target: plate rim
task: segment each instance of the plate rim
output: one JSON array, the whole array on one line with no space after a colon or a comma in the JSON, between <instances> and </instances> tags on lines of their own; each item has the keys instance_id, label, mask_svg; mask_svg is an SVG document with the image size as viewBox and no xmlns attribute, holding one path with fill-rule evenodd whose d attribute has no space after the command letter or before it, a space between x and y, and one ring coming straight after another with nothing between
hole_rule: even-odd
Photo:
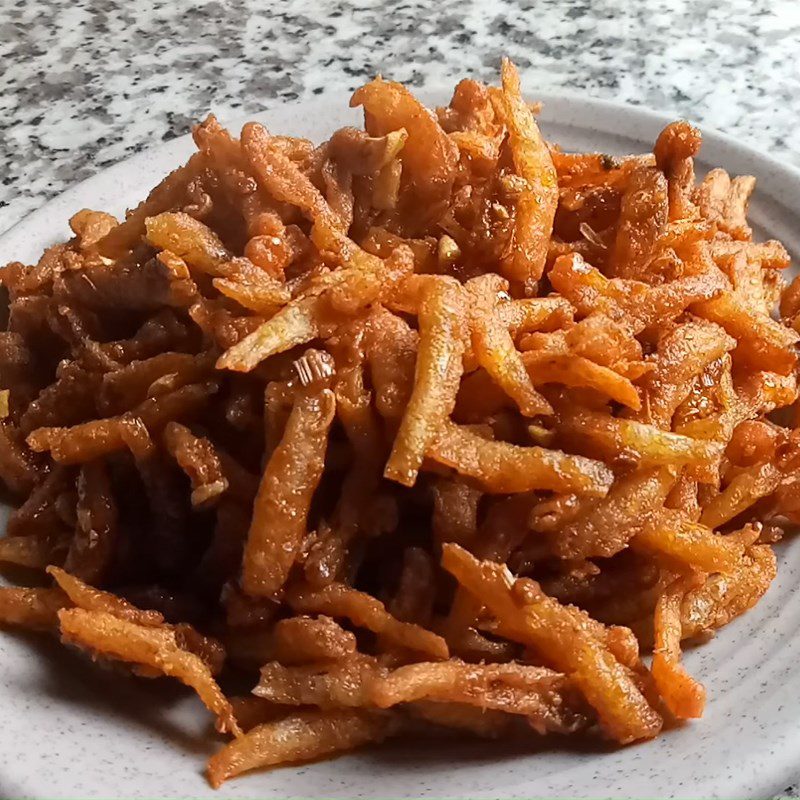
<instances>
[{"instance_id":1,"label":"plate rim","mask_svg":"<svg viewBox=\"0 0 800 800\"><path fill-rule=\"evenodd\" d=\"M527 96L534 96L543 104L540 119L546 123L552 108L561 105L582 105L588 110L617 111L626 115L633 114L655 126L686 118L670 111L658 111L643 105L596 97L572 90L559 91L547 90L533 94L526 91ZM109 172L132 167L156 153L162 153L191 138L191 131L133 153L79 181L69 184L60 192L26 214L13 224L0 230L0 242L49 211L51 205L62 201L64 197L79 193L96 180L106 176ZM761 150L749 140L739 142L734 136L715 127L688 119L701 130L703 138L703 152L721 145L726 149L741 151L764 169L779 174L783 173L800 183L800 166L795 166ZM333 105L334 94L332 90L315 98L283 103L267 103L261 110L249 115L237 115L229 120L222 120L226 127L237 127L248 121L260 121L279 109L301 109ZM445 83L430 83L415 89L415 94L423 99L427 95L442 98L453 92ZM13 198L8 204L9 209L15 203ZM524 84L526 75L523 71L522 78Z\"/></svg>"}]
</instances>

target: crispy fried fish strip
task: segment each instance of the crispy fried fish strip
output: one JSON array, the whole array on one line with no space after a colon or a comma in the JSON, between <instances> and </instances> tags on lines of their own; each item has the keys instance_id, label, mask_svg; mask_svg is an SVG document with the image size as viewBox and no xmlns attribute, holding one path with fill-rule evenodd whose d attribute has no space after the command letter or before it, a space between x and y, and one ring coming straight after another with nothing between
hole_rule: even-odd
<instances>
[{"instance_id":1,"label":"crispy fried fish strip","mask_svg":"<svg viewBox=\"0 0 800 800\"><path fill-rule=\"evenodd\" d=\"M236 739L210 759L208 765L208 779L213 788L219 788L225 780L249 770L282 764L311 761L340 752L354 749L369 743L382 741L397 729L397 719L391 715L355 710L301 711L278 720L257 725L240 739Z\"/></svg>"},{"instance_id":2,"label":"crispy fried fish strip","mask_svg":"<svg viewBox=\"0 0 800 800\"><path fill-rule=\"evenodd\" d=\"M556 171L547 145L542 137L531 110L522 97L518 72L511 62L504 58L502 64L502 102L497 104L502 110L503 119L508 129L508 141L517 174L524 178L526 185L517 197L513 233L509 253L501 262L501 270L505 276L530 288L540 279L543 273L559 195Z\"/></svg>"},{"instance_id":3,"label":"crispy fried fish strip","mask_svg":"<svg viewBox=\"0 0 800 800\"><path fill-rule=\"evenodd\" d=\"M587 700L597 711L601 724L614 739L622 743L651 738L660 731L662 720L647 702L632 679L608 649L587 629L578 624L570 610L543 594L533 597L527 592L517 590L517 585L507 568L489 561L479 561L456 545L447 543L443 548L443 566L477 599L486 606L497 620L498 633L533 647L557 668L563 670L585 695Z\"/></svg>"},{"instance_id":4,"label":"crispy fried fish strip","mask_svg":"<svg viewBox=\"0 0 800 800\"><path fill-rule=\"evenodd\" d=\"M312 386L309 391L298 393L280 443L273 453L262 475L244 554L242 584L247 593L258 596L270 597L282 588L300 550L306 531L306 522L311 502L322 473L328 441L328 433L334 416L335 398L329 389Z\"/></svg>"},{"instance_id":5,"label":"crispy fried fish strip","mask_svg":"<svg viewBox=\"0 0 800 800\"><path fill-rule=\"evenodd\" d=\"M181 647L174 630L166 627L143 626L121 619L106 612L75 608L60 611L58 616L61 630L62 641L85 649L94 654L146 667L148 675L156 674L174 677L195 690L205 705L218 719L222 730L241 736L241 732L232 712L230 704L213 678L208 666L198 655Z\"/></svg>"},{"instance_id":6,"label":"crispy fried fish strip","mask_svg":"<svg viewBox=\"0 0 800 800\"><path fill-rule=\"evenodd\" d=\"M451 278L442 278L425 284L419 310L420 337L416 365L414 387L384 472L385 476L407 486L413 486L426 452L434 441L453 410L463 368L463 356L467 331L465 294L460 285Z\"/></svg>"}]
</instances>

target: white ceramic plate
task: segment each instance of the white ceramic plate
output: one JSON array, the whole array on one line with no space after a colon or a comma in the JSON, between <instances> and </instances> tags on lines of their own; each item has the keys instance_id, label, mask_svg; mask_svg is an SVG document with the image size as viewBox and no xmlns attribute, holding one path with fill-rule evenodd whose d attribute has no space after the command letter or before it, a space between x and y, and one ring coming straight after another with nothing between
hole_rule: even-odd
<instances>
[{"instance_id":1,"label":"white ceramic plate","mask_svg":"<svg viewBox=\"0 0 800 800\"><path fill-rule=\"evenodd\" d=\"M708 686L709 700L705 718L648 743L617 750L592 751L571 746L538 750L535 740L527 751L500 743L390 745L314 765L256 773L231 781L215 794L203 778L204 760L220 743L209 733L208 716L197 700L167 684L127 679L104 672L54 644L27 636L0 634L0 798L259 798L298 797L361 798L482 797L505 798L652 797L667 798L766 797L785 787L800 771L800 601L796 588L800 574L800 546L790 544L781 549L778 579L756 608L723 630L713 642L686 654L688 669ZM193 151L187 136L138 155L70 189L0 237L0 264L10 260L35 261L44 246L68 236L67 218L84 206L121 213ZM622 153L647 151L668 117L639 109L564 95L543 98L542 126L548 138L570 149ZM800 174L720 134L706 131L701 164L724 166L733 173L754 173L759 181L750 216L759 236L779 238L795 256L800 255ZM260 115L273 131L321 140L337 127L359 120L343 96L337 104L327 101L277 108ZM444 92L427 92L426 100L446 102Z\"/></svg>"}]
</instances>

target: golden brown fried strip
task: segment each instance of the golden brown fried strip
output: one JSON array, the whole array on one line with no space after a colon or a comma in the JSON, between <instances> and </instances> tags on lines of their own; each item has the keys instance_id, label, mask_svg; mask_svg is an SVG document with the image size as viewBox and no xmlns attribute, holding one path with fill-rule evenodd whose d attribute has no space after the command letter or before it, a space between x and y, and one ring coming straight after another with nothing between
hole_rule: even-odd
<instances>
[{"instance_id":1,"label":"golden brown fried strip","mask_svg":"<svg viewBox=\"0 0 800 800\"><path fill-rule=\"evenodd\" d=\"M145 220L154 215L178 206L185 199L188 183L205 167L206 159L202 153L195 153L185 165L172 172L156 187L150 192L146 200L129 213L123 223L113 228L95 244L100 254L108 258L118 258L134 247L144 232Z\"/></svg>"},{"instance_id":2,"label":"golden brown fried strip","mask_svg":"<svg viewBox=\"0 0 800 800\"><path fill-rule=\"evenodd\" d=\"M162 255L179 257L189 268L214 276L213 285L223 294L231 297L247 308L264 313L275 310L290 300L291 296L286 286L264 270L242 257L235 257L209 227L185 213L163 213L146 220L147 239L149 243L163 251Z\"/></svg>"},{"instance_id":3,"label":"golden brown fried strip","mask_svg":"<svg viewBox=\"0 0 800 800\"><path fill-rule=\"evenodd\" d=\"M578 153L563 152L558 147L550 145L551 155L559 177L559 185L568 186L574 184L581 186L597 182L603 183L625 179L630 172L639 167L655 167L655 156L650 153L622 156L613 156L600 152Z\"/></svg>"},{"instance_id":4,"label":"golden brown fried strip","mask_svg":"<svg viewBox=\"0 0 800 800\"><path fill-rule=\"evenodd\" d=\"M371 408L371 394L365 386L363 339L365 334L365 325L358 323L330 343L336 363L336 376L334 382L338 416L347 437L353 456L353 462L347 471L330 525L321 525L316 540L308 551L304 566L305 577L314 585L320 586L342 577L348 566L348 558L352 549L358 546L357 539L368 528L369 509L375 505L386 451L383 435L376 415Z\"/></svg>"},{"instance_id":5,"label":"golden brown fried strip","mask_svg":"<svg viewBox=\"0 0 800 800\"><path fill-rule=\"evenodd\" d=\"M235 301L244 308L264 316L274 313L288 298L287 292L281 285L271 286L264 286L262 280L256 283L243 279L238 274L231 278L213 278L212 285L225 297Z\"/></svg>"},{"instance_id":6,"label":"golden brown fried strip","mask_svg":"<svg viewBox=\"0 0 800 800\"><path fill-rule=\"evenodd\" d=\"M217 362L217 369L235 369L239 371L248 372L266 358L290 349L295 346L305 344L315 338L319 332L318 316L323 307L324 302L322 296L312 296L296 301L285 306L273 317L228 350Z\"/></svg>"},{"instance_id":7,"label":"golden brown fried strip","mask_svg":"<svg viewBox=\"0 0 800 800\"><path fill-rule=\"evenodd\" d=\"M328 432L334 416L335 397L329 389L316 385L298 394L280 443L273 453L262 475L244 554L242 584L247 593L268 598L281 589L300 550L306 531L306 522L312 498L322 473L328 440Z\"/></svg>"},{"instance_id":8,"label":"golden brown fried strip","mask_svg":"<svg viewBox=\"0 0 800 800\"><path fill-rule=\"evenodd\" d=\"M292 711L291 707L272 703L255 696L250 695L246 696L234 697L229 698L235 717L241 729L246 732L259 725L284 717Z\"/></svg>"},{"instance_id":9,"label":"golden brown fried strip","mask_svg":"<svg viewBox=\"0 0 800 800\"><path fill-rule=\"evenodd\" d=\"M408 133L403 127L381 136L371 137L365 132L354 128L345 127L335 131L328 143L333 157L355 175L368 175L377 173L393 161L402 150L408 138Z\"/></svg>"},{"instance_id":10,"label":"golden brown fried strip","mask_svg":"<svg viewBox=\"0 0 800 800\"><path fill-rule=\"evenodd\" d=\"M471 301L470 326L473 352L479 365L483 367L499 386L515 401L523 415L531 417L552 412L550 405L535 389L521 357L506 326L502 323L497 310L498 293L506 291L508 283L493 275L485 275L473 279L465 285Z\"/></svg>"},{"instance_id":11,"label":"golden brown fried strip","mask_svg":"<svg viewBox=\"0 0 800 800\"><path fill-rule=\"evenodd\" d=\"M49 536L43 533L36 533L22 536L6 536L0 539L0 562L29 568L42 570L50 564L63 562L69 545L69 540L67 536L61 535Z\"/></svg>"},{"instance_id":12,"label":"golden brown fried strip","mask_svg":"<svg viewBox=\"0 0 800 800\"><path fill-rule=\"evenodd\" d=\"M69 605L69 600L63 592L57 589L35 588L0 587L0 625L10 625L39 630L55 631L58 626L58 612Z\"/></svg>"},{"instance_id":13,"label":"golden brown fried strip","mask_svg":"<svg viewBox=\"0 0 800 800\"><path fill-rule=\"evenodd\" d=\"M631 541L631 547L635 550L652 554L664 558L669 565L677 564L683 568L695 569L707 573L731 573L736 570L745 552L744 545L734 537L718 534L705 525L694 522L686 518L679 510L675 511L665 510L659 513L641 529Z\"/></svg>"},{"instance_id":14,"label":"golden brown fried strip","mask_svg":"<svg viewBox=\"0 0 800 800\"><path fill-rule=\"evenodd\" d=\"M751 176L739 176L732 180L726 171L719 168L710 170L696 191L696 199L703 217L715 223L723 231L738 240L750 240L752 232L747 223L746 217L749 198L755 186L755 178Z\"/></svg>"},{"instance_id":15,"label":"golden brown fried strip","mask_svg":"<svg viewBox=\"0 0 800 800\"><path fill-rule=\"evenodd\" d=\"M569 302L563 298L555 296L550 296L502 301L498 302L496 311L499 317L514 338L521 334L538 330L556 328L572 322L573 310Z\"/></svg>"},{"instance_id":16,"label":"golden brown fried strip","mask_svg":"<svg viewBox=\"0 0 800 800\"><path fill-rule=\"evenodd\" d=\"M304 616L287 618L276 623L273 633L274 641L274 658L285 664L333 661L350 657L356 652L356 638L351 632L344 629L329 617L322 615L315 618Z\"/></svg>"},{"instance_id":17,"label":"golden brown fried strip","mask_svg":"<svg viewBox=\"0 0 800 800\"><path fill-rule=\"evenodd\" d=\"M277 721L258 725L241 738L232 742L208 761L208 780L214 788L219 788L224 781L245 771L288 763L310 761L375 742L381 742L395 731L396 723L392 716L355 710L334 711L302 711Z\"/></svg>"},{"instance_id":18,"label":"golden brown fried strip","mask_svg":"<svg viewBox=\"0 0 800 800\"><path fill-rule=\"evenodd\" d=\"M559 412L557 429L564 442L573 450L611 463L617 462L632 463L641 468L659 466L685 466L687 475L712 483L717 480L720 461L724 448L720 443L699 440L662 430L651 425L613 417L606 413L578 409L572 412L566 403L564 410Z\"/></svg>"},{"instance_id":19,"label":"golden brown fried strip","mask_svg":"<svg viewBox=\"0 0 800 800\"><path fill-rule=\"evenodd\" d=\"M616 480L605 497L590 502L587 506L575 519L564 526L552 540L552 548L561 558L584 558L596 556L608 557L622 551L647 522L648 516L661 508L675 480L675 472L669 467L661 467L638 470Z\"/></svg>"},{"instance_id":20,"label":"golden brown fried strip","mask_svg":"<svg viewBox=\"0 0 800 800\"><path fill-rule=\"evenodd\" d=\"M576 625L571 614L556 602L544 595L522 599L507 568L488 561L479 562L456 545L448 544L443 547L443 564L471 594L490 609L504 635L533 647L572 679L598 713L601 725L619 742L628 742L655 736L661 728L661 718L648 704L636 686L610 652L589 632Z\"/></svg>"},{"instance_id":21,"label":"golden brown fried strip","mask_svg":"<svg viewBox=\"0 0 800 800\"><path fill-rule=\"evenodd\" d=\"M780 241L772 240L760 243L754 242L744 242L722 239L718 239L711 242L710 248L712 256L718 261L733 257L742 251L748 259L758 264L764 269L785 269L790 266L791 259L786 249Z\"/></svg>"},{"instance_id":22,"label":"golden brown fried strip","mask_svg":"<svg viewBox=\"0 0 800 800\"><path fill-rule=\"evenodd\" d=\"M310 341L326 331L330 333L336 326L337 314L347 313L354 314L362 308L380 300L391 292L397 282L409 272L412 266L411 252L406 248L398 248L384 261L352 246L349 264L320 278L317 285L312 284L307 295L299 296L283 307L270 319L228 349L217 361L217 369L227 369L244 372L249 372L265 359Z\"/></svg>"},{"instance_id":23,"label":"golden brown fried strip","mask_svg":"<svg viewBox=\"0 0 800 800\"><path fill-rule=\"evenodd\" d=\"M232 255L213 231L201 222L184 213L163 213L145 219L146 238L148 242L158 249L168 251L179 257L190 266L211 274L216 274L220 265L230 260Z\"/></svg>"},{"instance_id":24,"label":"golden brown fried strip","mask_svg":"<svg viewBox=\"0 0 800 800\"><path fill-rule=\"evenodd\" d=\"M685 594L686 583L685 579L677 579L659 598L655 612L655 642L652 669L653 680L668 709L679 719L697 718L702 716L705 703L705 691L702 685L690 677L680 662L681 620L681 602Z\"/></svg>"},{"instance_id":25,"label":"golden brown fried strip","mask_svg":"<svg viewBox=\"0 0 800 800\"><path fill-rule=\"evenodd\" d=\"M705 368L734 348L736 342L718 325L697 320L691 320L669 330L659 341L654 360L654 370L643 378L644 400L641 411L633 417L664 429L669 429L676 409L689 396L692 380L702 373Z\"/></svg>"},{"instance_id":26,"label":"golden brown fried strip","mask_svg":"<svg viewBox=\"0 0 800 800\"><path fill-rule=\"evenodd\" d=\"M462 289L454 280L441 278L425 284L419 308L420 338L417 357L414 387L384 472L384 476L407 486L413 485L427 450L432 445L454 407L463 365L466 331L466 300Z\"/></svg>"},{"instance_id":27,"label":"golden brown fried strip","mask_svg":"<svg viewBox=\"0 0 800 800\"><path fill-rule=\"evenodd\" d=\"M146 400L134 408L126 415L91 421L69 428L41 428L34 431L28 436L29 446L36 452L50 451L52 458L59 463L70 464L86 462L126 448L123 432L127 425L137 420L149 429L158 429L171 420L188 416L200 409L205 401L218 390L214 381L201 384L191 384L157 397Z\"/></svg>"},{"instance_id":28,"label":"golden brown fried strip","mask_svg":"<svg viewBox=\"0 0 800 800\"><path fill-rule=\"evenodd\" d=\"M413 388L419 338L418 332L411 328L405 320L382 307L378 307L368 321L365 334L365 347L375 393L375 404L379 413L387 420L399 421L410 399Z\"/></svg>"},{"instance_id":29,"label":"golden brown fried strip","mask_svg":"<svg viewBox=\"0 0 800 800\"><path fill-rule=\"evenodd\" d=\"M292 160L282 153L275 138L270 135L263 126L257 123L247 123L243 128L241 134L241 147L250 168L261 186L277 201L295 205L317 225L324 229L326 237L330 236L339 226L335 215L325 200L322 194ZM327 244L332 243L327 237Z\"/></svg>"},{"instance_id":30,"label":"golden brown fried strip","mask_svg":"<svg viewBox=\"0 0 800 800\"><path fill-rule=\"evenodd\" d=\"M639 377L629 373L629 368L643 359L643 351L640 342L630 336L630 331L623 322L616 321L603 314L597 314L587 317L564 331L562 346L560 333L550 346L565 347L576 355L586 358L600 365L609 367L631 378Z\"/></svg>"},{"instance_id":31,"label":"golden brown fried strip","mask_svg":"<svg viewBox=\"0 0 800 800\"><path fill-rule=\"evenodd\" d=\"M440 434L426 454L437 462L453 468L460 474L479 481L484 491L495 493L513 493L539 489L567 492L572 491L603 495L611 483L612 476L608 468L600 462L539 447L526 447L488 440L464 427L446 421Z\"/></svg>"},{"instance_id":32,"label":"golden brown fried strip","mask_svg":"<svg viewBox=\"0 0 800 800\"><path fill-rule=\"evenodd\" d=\"M46 570L53 578L72 604L87 611L108 613L120 619L144 626L161 626L164 622L164 616L155 610L141 610L117 595L100 590L83 582L79 578L60 568L51 566Z\"/></svg>"},{"instance_id":33,"label":"golden brown fried strip","mask_svg":"<svg viewBox=\"0 0 800 800\"><path fill-rule=\"evenodd\" d=\"M770 462L754 466L744 470L733 478L726 488L704 507L700 520L701 523L711 528L718 528L731 520L749 508L759 499L772 493L778 486L783 477L781 471Z\"/></svg>"},{"instance_id":34,"label":"golden brown fried strip","mask_svg":"<svg viewBox=\"0 0 800 800\"><path fill-rule=\"evenodd\" d=\"M669 124L662 130L654 146L654 152L657 167L664 172L669 184L669 220L672 221L694 216L696 212L691 197L694 181L693 157L698 153L702 140L700 131L683 119Z\"/></svg>"},{"instance_id":35,"label":"golden brown fried strip","mask_svg":"<svg viewBox=\"0 0 800 800\"><path fill-rule=\"evenodd\" d=\"M426 108L402 85L377 78L355 91L350 102L351 107L363 106L365 113L365 128L372 137L386 136L401 129L407 131L407 138L399 156L410 184L410 194L415 202L415 212L423 217L434 215L448 199L455 176L458 159L457 149L440 127L434 115Z\"/></svg>"},{"instance_id":36,"label":"golden brown fried strip","mask_svg":"<svg viewBox=\"0 0 800 800\"><path fill-rule=\"evenodd\" d=\"M701 635L722 627L754 606L766 591L776 574L776 559L773 549L766 544L749 547L738 568L730 575L719 574L711 575L701 587L692 589L685 594L681 602L681 634L684 639Z\"/></svg>"},{"instance_id":37,"label":"golden brown fried strip","mask_svg":"<svg viewBox=\"0 0 800 800\"><path fill-rule=\"evenodd\" d=\"M766 368L783 375L790 374L797 361L795 346L800 339L800 335L777 322L762 312L758 313L747 307L738 294L725 292L717 297L693 305L692 310L700 316L718 324L739 342L734 355L754 369Z\"/></svg>"},{"instance_id":38,"label":"golden brown fried strip","mask_svg":"<svg viewBox=\"0 0 800 800\"><path fill-rule=\"evenodd\" d=\"M657 243L664 232L668 217L667 181L660 170L650 167L641 167L631 173L622 201L613 254L613 274L620 278L629 278L647 281L650 262L655 255Z\"/></svg>"},{"instance_id":39,"label":"golden brown fried strip","mask_svg":"<svg viewBox=\"0 0 800 800\"><path fill-rule=\"evenodd\" d=\"M495 739L511 733L517 721L513 716L506 713L453 703L439 703L431 701L417 701L404 708L410 715L431 724L468 733L483 738Z\"/></svg>"},{"instance_id":40,"label":"golden brown fried strip","mask_svg":"<svg viewBox=\"0 0 800 800\"><path fill-rule=\"evenodd\" d=\"M662 559L671 567L676 565L682 569L694 569L709 573L718 572L731 573L736 570L744 554L744 545L733 536L724 536L699 523L693 522L678 512L665 510L643 528L631 542L631 547L640 552L649 553Z\"/></svg>"},{"instance_id":41,"label":"golden brown fried strip","mask_svg":"<svg viewBox=\"0 0 800 800\"><path fill-rule=\"evenodd\" d=\"M76 608L60 611L58 615L63 642L87 649L94 654L139 665L162 675L174 677L195 690L205 705L218 719L222 730L241 737L241 733L229 703L214 680L206 663L197 655L182 648L174 631L167 628L143 626L116 617L106 612Z\"/></svg>"},{"instance_id":42,"label":"golden brown fried strip","mask_svg":"<svg viewBox=\"0 0 800 800\"><path fill-rule=\"evenodd\" d=\"M448 659L448 650L445 641L437 635L417 625L399 621L386 611L385 606L377 599L365 593L339 583L332 583L318 591L297 586L288 593L287 601L297 612L323 614L335 617L346 617L354 624L377 633L396 646L423 653L435 658Z\"/></svg>"},{"instance_id":43,"label":"golden brown fried strip","mask_svg":"<svg viewBox=\"0 0 800 800\"><path fill-rule=\"evenodd\" d=\"M328 159L323 165L321 171L323 181L325 185L325 198L334 215L338 218L338 228L346 234L353 222L354 203L353 188L353 175L344 165Z\"/></svg>"},{"instance_id":44,"label":"golden brown fried strip","mask_svg":"<svg viewBox=\"0 0 800 800\"><path fill-rule=\"evenodd\" d=\"M522 359L535 385L554 383L577 388L587 388L592 389L634 410L638 410L642 404L635 385L627 378L608 367L603 366L583 357L569 353L555 353L544 350L526 350L522 355ZM527 346L523 339L522 346Z\"/></svg>"},{"instance_id":45,"label":"golden brown fried strip","mask_svg":"<svg viewBox=\"0 0 800 800\"><path fill-rule=\"evenodd\" d=\"M634 334L665 323L677 317L694 303L715 297L731 287L724 273L714 265L700 264L699 270L663 284L653 286L637 281L606 277L597 269L590 266L577 252L558 257L548 275L550 282L556 290L573 304L582 317L595 313L603 313L614 319L623 319Z\"/></svg>"},{"instance_id":46,"label":"golden brown fried strip","mask_svg":"<svg viewBox=\"0 0 800 800\"><path fill-rule=\"evenodd\" d=\"M188 353L164 352L144 360L135 360L120 368L103 375L98 402L102 412L109 414L117 414L129 410L151 396L208 378L212 372L213 358L208 354L193 355Z\"/></svg>"},{"instance_id":47,"label":"golden brown fried strip","mask_svg":"<svg viewBox=\"0 0 800 800\"><path fill-rule=\"evenodd\" d=\"M225 475L218 455L213 445L207 438L195 436L188 428L175 422L169 422L164 431L164 441L166 449L188 476L192 484L191 502L194 507L205 507L216 502L220 495L228 489L228 481Z\"/></svg>"},{"instance_id":48,"label":"golden brown fried strip","mask_svg":"<svg viewBox=\"0 0 800 800\"><path fill-rule=\"evenodd\" d=\"M118 537L118 511L105 465L102 461L92 461L82 466L77 481L76 529L65 562L65 570L89 582L98 582L107 574L116 550Z\"/></svg>"},{"instance_id":49,"label":"golden brown fried strip","mask_svg":"<svg viewBox=\"0 0 800 800\"><path fill-rule=\"evenodd\" d=\"M704 218L716 223L723 222L725 213L725 207L730 188L730 178L727 172L720 168L714 168L709 171L695 191L695 198L701 214Z\"/></svg>"},{"instance_id":50,"label":"golden brown fried strip","mask_svg":"<svg viewBox=\"0 0 800 800\"><path fill-rule=\"evenodd\" d=\"M569 697L569 686L563 676L545 668L514 664L491 664L469 665L454 659L447 662L412 664L398 668L376 682L371 694L376 705L381 708L388 708L400 703L428 700L474 704L482 708L527 716L534 726L542 732L576 730L586 725L586 714L581 715L580 703Z\"/></svg>"},{"instance_id":51,"label":"golden brown fried strip","mask_svg":"<svg viewBox=\"0 0 800 800\"><path fill-rule=\"evenodd\" d=\"M765 272L760 264L747 257L745 252L735 254L732 258L721 260L720 266L730 277L734 292L740 299L743 305L755 314L771 315L776 299L767 279L771 276Z\"/></svg>"},{"instance_id":52,"label":"golden brown fried strip","mask_svg":"<svg viewBox=\"0 0 800 800\"><path fill-rule=\"evenodd\" d=\"M371 695L374 682L389 671L381 666L374 657L358 654L353 657L334 662L290 667L275 661L264 664L260 670L260 681L252 691L256 695L271 702L292 706L312 705L325 709L348 707L375 707Z\"/></svg>"},{"instance_id":53,"label":"golden brown fried strip","mask_svg":"<svg viewBox=\"0 0 800 800\"><path fill-rule=\"evenodd\" d=\"M549 150L540 133L534 117L521 95L519 74L509 59L504 59L502 65L502 102L498 104L508 131L508 140L516 172L525 180L526 186L519 194L516 201L514 228L509 255L502 261L501 268L505 276L530 288L542 275L546 261L548 241L551 234L558 198L557 177Z\"/></svg>"},{"instance_id":54,"label":"golden brown fried strip","mask_svg":"<svg viewBox=\"0 0 800 800\"><path fill-rule=\"evenodd\" d=\"M528 717L528 722L541 733L553 731L572 732L586 727L592 716L563 675L542 667L519 664L468 664L457 659L441 662L420 662L389 670L363 655L360 659L345 661L327 666L319 665L298 668L286 667L276 662L266 664L261 671L261 679L253 693L274 703L293 705L316 705L322 708L357 707L388 709L405 703L424 701L461 704Z\"/></svg>"},{"instance_id":55,"label":"golden brown fried strip","mask_svg":"<svg viewBox=\"0 0 800 800\"><path fill-rule=\"evenodd\" d=\"M107 613L119 619L140 626L173 631L178 646L193 653L203 660L214 676L222 670L225 658L225 653L220 644L214 639L203 636L188 624L182 623L171 625L165 624L164 617L160 612L152 609L144 610L137 607L120 596L98 589L85 583L78 578L61 569L51 566L46 569L72 604L81 609L91 612Z\"/></svg>"},{"instance_id":56,"label":"golden brown fried strip","mask_svg":"<svg viewBox=\"0 0 800 800\"><path fill-rule=\"evenodd\" d=\"M72 215L69 221L70 227L78 239L79 250L86 251L91 249L114 228L120 223L114 216L101 211L95 211L85 208Z\"/></svg>"}]
</instances>

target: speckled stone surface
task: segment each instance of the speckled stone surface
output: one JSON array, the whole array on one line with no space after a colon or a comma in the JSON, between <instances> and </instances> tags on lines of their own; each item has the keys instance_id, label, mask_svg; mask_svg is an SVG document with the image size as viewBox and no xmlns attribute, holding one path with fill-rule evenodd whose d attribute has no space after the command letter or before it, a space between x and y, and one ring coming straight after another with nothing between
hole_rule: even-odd
<instances>
[{"instance_id":1,"label":"speckled stone surface","mask_svg":"<svg viewBox=\"0 0 800 800\"><path fill-rule=\"evenodd\" d=\"M525 72L527 90L564 88L668 110L726 131L800 164L800 72L795 61L800 33L800 5L794 0L541 0L406 0L351 3L326 0L216 0L188 3L177 0L7 0L0 5L0 231L66 187L155 142L187 132L192 122L212 108L224 119L245 115L272 104L333 92L345 94L376 71L414 85L447 81L467 73L487 79L495 74L501 54L510 54Z\"/></svg>"},{"instance_id":2,"label":"speckled stone surface","mask_svg":"<svg viewBox=\"0 0 800 800\"><path fill-rule=\"evenodd\" d=\"M796 61L800 36L800 4L795 0L497 0L404 0L353 3L324 0L211 0L204 2L117 0L3 0L0 9L0 231L8 227L66 187L145 147L187 132L192 122L213 109L223 120L240 117L278 103L334 94L344 98L364 79L378 73L414 85L447 83L466 73L486 80L495 76L501 55L509 54L524 72L526 91L566 89L647 106L715 127L800 166L800 71Z\"/></svg>"}]
</instances>

